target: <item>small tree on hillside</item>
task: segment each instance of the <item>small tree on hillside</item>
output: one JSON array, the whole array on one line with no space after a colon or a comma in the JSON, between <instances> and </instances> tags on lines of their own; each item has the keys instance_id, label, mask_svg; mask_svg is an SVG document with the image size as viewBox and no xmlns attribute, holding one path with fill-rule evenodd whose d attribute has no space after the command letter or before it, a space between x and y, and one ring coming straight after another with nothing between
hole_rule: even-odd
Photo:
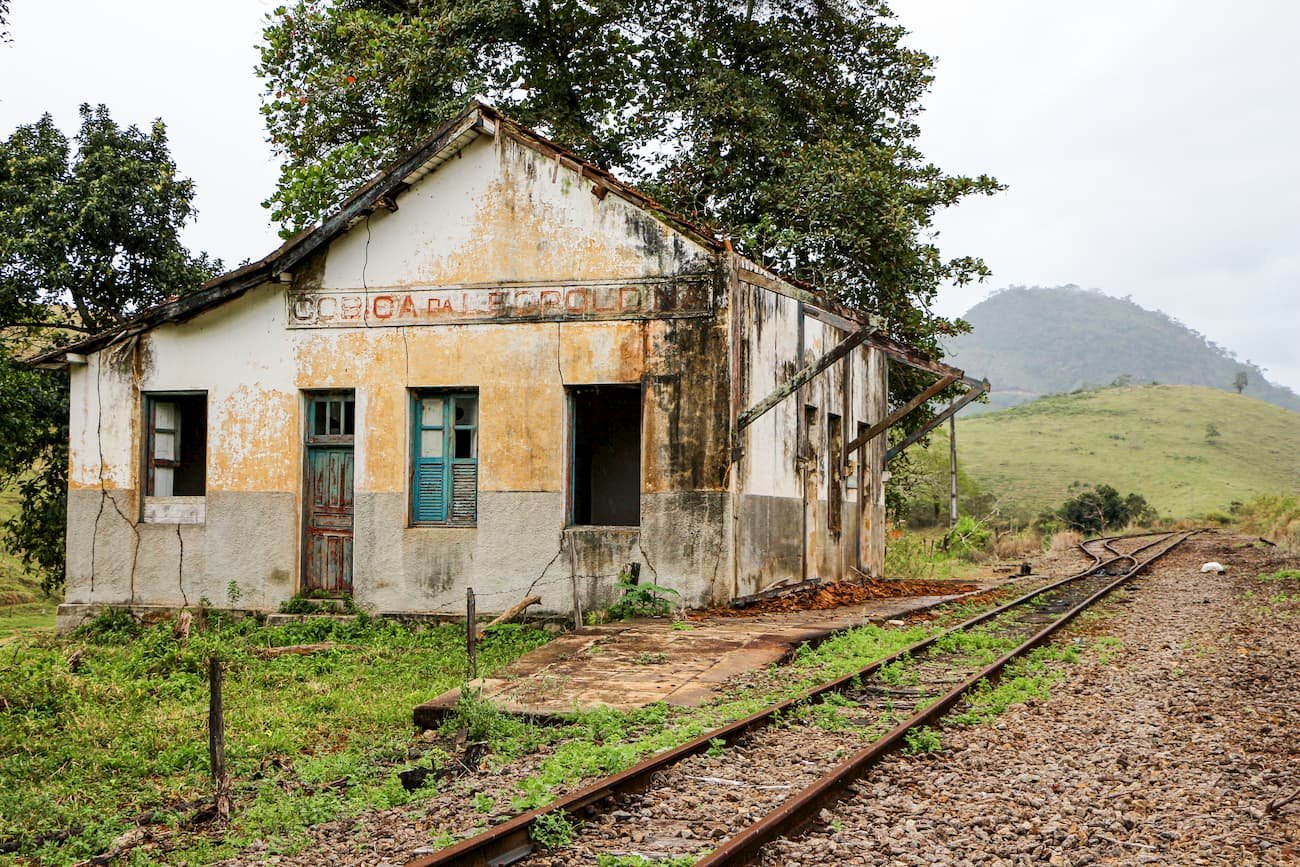
<instances>
[{"instance_id":1,"label":"small tree on hillside","mask_svg":"<svg viewBox=\"0 0 1300 867\"><path fill-rule=\"evenodd\" d=\"M1244 389L1248 384L1248 376L1245 370L1241 370L1236 373L1233 382L1233 386L1238 394L1242 393Z\"/></svg>"},{"instance_id":2,"label":"small tree on hillside","mask_svg":"<svg viewBox=\"0 0 1300 867\"><path fill-rule=\"evenodd\" d=\"M1066 501L1056 513L1065 527L1091 536L1108 529L1120 529L1131 523L1148 523L1156 519L1157 513L1140 494L1132 493L1124 497L1112 486L1103 484L1092 488L1086 488L1073 498Z\"/></svg>"}]
</instances>

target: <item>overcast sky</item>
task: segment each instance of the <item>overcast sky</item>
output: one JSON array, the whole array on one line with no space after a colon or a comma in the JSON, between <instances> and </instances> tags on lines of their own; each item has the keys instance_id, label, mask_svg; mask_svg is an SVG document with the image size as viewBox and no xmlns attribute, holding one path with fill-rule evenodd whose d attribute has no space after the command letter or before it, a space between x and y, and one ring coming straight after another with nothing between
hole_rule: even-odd
<instances>
[{"instance_id":1,"label":"overcast sky","mask_svg":"<svg viewBox=\"0 0 1300 867\"><path fill-rule=\"evenodd\" d=\"M894 0L893 9L912 32L909 43L938 57L936 82L922 119L924 153L949 172L994 174L1011 188L997 197L965 203L940 218L941 245L948 254L981 254L995 273L988 284L944 291L940 312L958 316L996 287L1076 283L1165 311L1267 369L1271 378L1300 391L1300 6L1290 0L1242 0L1233 4L1186 0L1062 3L1027 0ZM106 103L117 121L144 125L160 115L168 124L173 157L198 187L199 220L186 231L186 242L234 264L266 254L279 243L260 203L273 190L276 174L259 112L260 83L253 74L262 20L277 0L228 0L224 2L11 0L12 43L0 46L0 135L49 111L66 133L75 133L80 102Z\"/></svg>"}]
</instances>

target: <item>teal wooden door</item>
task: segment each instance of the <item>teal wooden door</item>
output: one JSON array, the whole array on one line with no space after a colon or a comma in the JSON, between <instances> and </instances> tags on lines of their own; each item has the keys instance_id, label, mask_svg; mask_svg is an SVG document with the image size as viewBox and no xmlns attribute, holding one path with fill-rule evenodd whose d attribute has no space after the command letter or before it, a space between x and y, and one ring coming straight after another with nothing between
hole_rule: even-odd
<instances>
[{"instance_id":1,"label":"teal wooden door","mask_svg":"<svg viewBox=\"0 0 1300 867\"><path fill-rule=\"evenodd\" d=\"M308 451L308 493L305 589L323 591L332 594L346 594L352 591L353 518L353 478L354 456L352 447L311 447Z\"/></svg>"},{"instance_id":2,"label":"teal wooden door","mask_svg":"<svg viewBox=\"0 0 1300 867\"><path fill-rule=\"evenodd\" d=\"M353 436L355 427L354 402L352 393L327 393L312 396L309 401L306 436L307 448L305 499L304 558L304 590L338 594L351 594L353 586L354 455Z\"/></svg>"}]
</instances>

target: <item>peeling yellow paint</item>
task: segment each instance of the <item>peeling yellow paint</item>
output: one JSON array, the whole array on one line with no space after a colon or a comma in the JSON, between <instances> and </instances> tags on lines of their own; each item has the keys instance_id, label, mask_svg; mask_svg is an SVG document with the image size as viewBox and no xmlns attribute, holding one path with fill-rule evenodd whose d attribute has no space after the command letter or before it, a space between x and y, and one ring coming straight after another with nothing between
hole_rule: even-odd
<instances>
[{"instance_id":1,"label":"peeling yellow paint","mask_svg":"<svg viewBox=\"0 0 1300 867\"><path fill-rule=\"evenodd\" d=\"M635 383L640 381L645 366L643 333L650 324L642 322L566 323L559 326L561 346L561 372L568 383Z\"/></svg>"},{"instance_id":2,"label":"peeling yellow paint","mask_svg":"<svg viewBox=\"0 0 1300 867\"><path fill-rule=\"evenodd\" d=\"M298 453L293 444L300 439L297 397L291 393L264 389L256 385L242 385L220 399L209 402L208 491L280 492L296 490L299 484Z\"/></svg>"},{"instance_id":3,"label":"peeling yellow paint","mask_svg":"<svg viewBox=\"0 0 1300 867\"><path fill-rule=\"evenodd\" d=\"M426 248L429 257L420 262L412 282L453 285L499 282L614 280L678 273L689 268L690 258L701 254L693 245L680 245L674 232L643 211L611 196L602 200L590 195L590 182L579 179L576 172L566 166L558 167L557 181L552 179L553 164L531 149L507 140L499 153L500 171L489 183L479 199L467 240L454 250L438 252L432 239ZM544 187L565 182L564 201L550 201Z\"/></svg>"}]
</instances>

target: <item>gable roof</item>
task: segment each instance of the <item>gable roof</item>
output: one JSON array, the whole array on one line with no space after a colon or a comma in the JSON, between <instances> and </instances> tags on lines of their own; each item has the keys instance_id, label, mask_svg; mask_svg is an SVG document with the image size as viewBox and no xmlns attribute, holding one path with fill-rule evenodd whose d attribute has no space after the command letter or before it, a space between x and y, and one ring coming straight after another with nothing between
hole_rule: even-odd
<instances>
[{"instance_id":1,"label":"gable roof","mask_svg":"<svg viewBox=\"0 0 1300 867\"><path fill-rule=\"evenodd\" d=\"M205 282L198 290L150 308L119 326L27 360L33 366L60 368L70 363L69 355L87 354L165 323L182 322L245 294L248 290L277 279L342 234L379 207L391 207L397 197L479 137L505 135L578 172L593 182L597 196L613 194L650 213L667 225L708 249L722 252L729 246L713 231L672 212L603 169L580 158L530 128L509 119L491 105L474 98L461 113L357 189L333 213L317 225L298 233L266 257Z\"/></svg>"}]
</instances>

